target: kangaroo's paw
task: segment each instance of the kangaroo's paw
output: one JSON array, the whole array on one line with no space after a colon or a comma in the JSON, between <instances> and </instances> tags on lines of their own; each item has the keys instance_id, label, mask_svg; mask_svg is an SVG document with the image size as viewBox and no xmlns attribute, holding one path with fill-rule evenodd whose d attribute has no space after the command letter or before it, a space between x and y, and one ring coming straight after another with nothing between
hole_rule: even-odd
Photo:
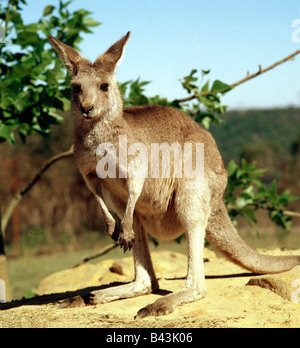
<instances>
[{"instance_id":1,"label":"kangaroo's paw","mask_svg":"<svg viewBox=\"0 0 300 348\"><path fill-rule=\"evenodd\" d=\"M65 308L74 308L83 307L91 304L90 297L89 295L85 296L77 296L69 298L65 300L61 303L59 307L60 309Z\"/></svg>"},{"instance_id":2,"label":"kangaroo's paw","mask_svg":"<svg viewBox=\"0 0 300 348\"><path fill-rule=\"evenodd\" d=\"M206 295L206 288L201 291L197 291L191 288L188 288L183 290L167 295L159 299L153 303L139 310L134 319L142 319L149 316L158 316L165 315L170 313L179 305L185 303L192 302L198 300L202 298Z\"/></svg>"},{"instance_id":3,"label":"kangaroo's paw","mask_svg":"<svg viewBox=\"0 0 300 348\"><path fill-rule=\"evenodd\" d=\"M114 224L110 224L107 230L107 233L113 240L117 242L119 238L120 232L120 227L115 221Z\"/></svg>"},{"instance_id":4,"label":"kangaroo's paw","mask_svg":"<svg viewBox=\"0 0 300 348\"><path fill-rule=\"evenodd\" d=\"M136 316L135 317L136 321L138 319L142 319L149 316L160 316L168 314L172 312L174 308L171 303L166 303L168 302L164 301L157 300L157 301L139 310Z\"/></svg>"},{"instance_id":5,"label":"kangaroo's paw","mask_svg":"<svg viewBox=\"0 0 300 348\"><path fill-rule=\"evenodd\" d=\"M136 281L122 285L114 286L104 289L93 291L85 295L72 297L63 301L59 308L68 308L81 307L85 306L92 305L92 306L122 299L135 297L138 296L148 294L152 292L151 283L149 279L149 282L145 281L140 282Z\"/></svg>"},{"instance_id":6,"label":"kangaroo's paw","mask_svg":"<svg viewBox=\"0 0 300 348\"><path fill-rule=\"evenodd\" d=\"M132 249L135 239L135 235L132 229L124 229L121 224L120 229L120 231L118 241L119 244L124 251L125 253L128 249L129 251Z\"/></svg>"}]
</instances>

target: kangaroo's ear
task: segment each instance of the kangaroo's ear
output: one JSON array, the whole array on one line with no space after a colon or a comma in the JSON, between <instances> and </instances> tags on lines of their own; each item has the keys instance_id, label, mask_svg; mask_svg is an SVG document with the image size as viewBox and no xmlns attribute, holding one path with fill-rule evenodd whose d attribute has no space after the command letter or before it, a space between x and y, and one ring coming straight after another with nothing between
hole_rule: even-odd
<instances>
[{"instance_id":1,"label":"kangaroo's ear","mask_svg":"<svg viewBox=\"0 0 300 348\"><path fill-rule=\"evenodd\" d=\"M126 35L109 48L109 49L103 54L108 56L117 64L123 54L124 48L130 36L130 32L129 31Z\"/></svg>"},{"instance_id":2,"label":"kangaroo's ear","mask_svg":"<svg viewBox=\"0 0 300 348\"><path fill-rule=\"evenodd\" d=\"M130 36L130 32L127 33L127 34L113 45L102 55L98 57L94 64L94 66L101 68L106 71L109 72L113 72L118 63L122 56L124 51L124 48Z\"/></svg>"},{"instance_id":3,"label":"kangaroo's ear","mask_svg":"<svg viewBox=\"0 0 300 348\"><path fill-rule=\"evenodd\" d=\"M76 75L78 70L78 64L83 61L87 60L76 51L76 50L60 41L52 36L49 36L49 39L53 47L56 51L60 57L67 69L69 71L74 75Z\"/></svg>"}]
</instances>

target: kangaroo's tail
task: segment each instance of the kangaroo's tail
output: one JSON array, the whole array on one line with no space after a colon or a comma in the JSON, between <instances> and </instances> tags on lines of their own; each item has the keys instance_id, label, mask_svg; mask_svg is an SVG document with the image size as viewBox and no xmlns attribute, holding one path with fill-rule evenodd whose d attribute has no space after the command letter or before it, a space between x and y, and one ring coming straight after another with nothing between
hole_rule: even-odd
<instances>
[{"instance_id":1,"label":"kangaroo's tail","mask_svg":"<svg viewBox=\"0 0 300 348\"><path fill-rule=\"evenodd\" d=\"M225 205L223 204L215 213L211 215L206 232L207 239L227 258L231 261L251 271L259 274L280 273L291 269L296 266L300 265L300 256L271 256L259 254L247 245L238 234L230 219Z\"/></svg>"}]
</instances>

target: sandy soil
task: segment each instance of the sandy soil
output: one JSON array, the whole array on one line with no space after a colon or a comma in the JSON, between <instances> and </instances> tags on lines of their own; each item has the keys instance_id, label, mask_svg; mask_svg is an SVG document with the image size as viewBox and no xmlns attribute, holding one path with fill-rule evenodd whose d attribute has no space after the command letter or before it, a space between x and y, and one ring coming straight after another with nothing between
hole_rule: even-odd
<instances>
[{"instance_id":1,"label":"sandy soil","mask_svg":"<svg viewBox=\"0 0 300 348\"><path fill-rule=\"evenodd\" d=\"M64 327L97 328L233 328L253 327L292 328L300 327L300 304L283 298L271 291L257 286L250 286L246 285L253 275L223 259L217 259L206 263L206 273L208 292L207 296L202 300L180 306L168 315L160 317L151 317L136 321L134 317L139 309L159 298L160 294L152 294L95 306L84 306L77 308L59 309L59 302L72 294L64 293L56 295L48 295L28 300L17 301L0 306L0 328L26 327L31 328L60 328ZM171 279L161 278L159 282L161 290L175 291L181 289L184 285L184 278Z\"/></svg>"}]
</instances>

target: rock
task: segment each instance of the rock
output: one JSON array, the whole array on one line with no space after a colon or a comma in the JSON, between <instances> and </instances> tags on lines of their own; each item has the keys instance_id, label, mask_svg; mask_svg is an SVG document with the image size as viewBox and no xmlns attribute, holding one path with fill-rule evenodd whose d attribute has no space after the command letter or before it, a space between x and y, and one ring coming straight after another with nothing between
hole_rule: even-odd
<instances>
[{"instance_id":1,"label":"rock","mask_svg":"<svg viewBox=\"0 0 300 348\"><path fill-rule=\"evenodd\" d=\"M104 260L97 264L92 264L86 263L77 267L57 272L48 276L42 280L38 288L34 291L36 295L42 295L66 292L69 291L74 291L85 288L107 284L114 282L125 282L133 279L132 262L126 258L120 263L122 270L118 273L110 271L110 269L114 269L117 261L111 260Z\"/></svg>"},{"instance_id":2,"label":"rock","mask_svg":"<svg viewBox=\"0 0 300 348\"><path fill-rule=\"evenodd\" d=\"M300 266L298 266L289 271L279 274L265 275L251 278L247 284L248 285L255 285L272 291L279 295L286 300L298 303L300 302Z\"/></svg>"}]
</instances>

